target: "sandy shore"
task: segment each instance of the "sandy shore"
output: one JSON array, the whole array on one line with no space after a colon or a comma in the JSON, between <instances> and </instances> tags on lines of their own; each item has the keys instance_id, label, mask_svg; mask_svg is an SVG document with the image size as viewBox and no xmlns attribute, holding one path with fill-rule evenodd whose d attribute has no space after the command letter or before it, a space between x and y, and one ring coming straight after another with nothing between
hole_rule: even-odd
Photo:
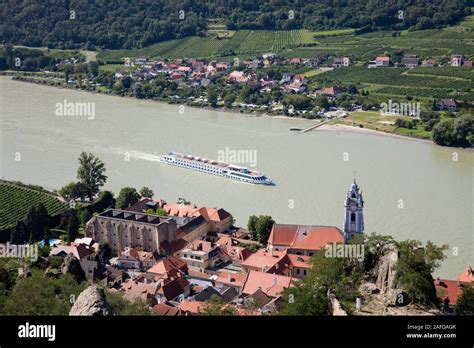
<instances>
[{"instance_id":1,"label":"sandy shore","mask_svg":"<svg viewBox=\"0 0 474 348\"><path fill-rule=\"evenodd\" d=\"M341 124L326 124L314 130L317 131L333 131L352 132L362 134L369 134L383 136L394 137L398 138L411 140L418 141L426 143L435 144L432 140L418 138L406 136L374 130L370 129Z\"/></svg>"}]
</instances>

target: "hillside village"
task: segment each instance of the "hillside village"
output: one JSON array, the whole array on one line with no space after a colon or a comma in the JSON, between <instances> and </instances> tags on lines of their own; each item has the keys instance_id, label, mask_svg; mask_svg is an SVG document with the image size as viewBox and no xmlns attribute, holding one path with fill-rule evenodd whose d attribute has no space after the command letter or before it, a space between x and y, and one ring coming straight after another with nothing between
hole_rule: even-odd
<instances>
[{"instance_id":1,"label":"hillside village","mask_svg":"<svg viewBox=\"0 0 474 348\"><path fill-rule=\"evenodd\" d=\"M200 207L188 202L169 203L162 199L143 197L124 209L109 208L97 213L86 222L82 234L73 241L51 238L40 240L39 245L43 248L49 244L48 267L45 272L46 277L57 277L61 274L71 273L78 281L85 280L90 287L84 292L89 296L103 296L95 285L117 294L130 303L139 302L146 305L150 313L163 316L196 315L207 315L214 305L232 315L265 315L278 314L288 300L284 298L284 290L297 286L312 272L311 257L327 253L328 248L334 247L333 257L360 257L353 248L350 255L336 255L335 245L348 245L351 239L363 231L363 199L358 186L354 181L346 197L346 216L343 227L271 223L268 237L263 244L256 240L249 229L234 226L234 220L231 214L223 208ZM444 313L451 313L455 307L458 299L474 280L472 267L467 267L459 276L457 280L436 278L433 285L443 306ZM361 315L370 314L371 308L386 300L370 299L374 296L384 296L390 298L391 291L400 291L377 283L392 282L391 272L377 274L372 283L363 282L358 291L368 302L361 307L354 303L356 314ZM104 308L90 308L79 299L71 311L75 315L95 315ZM335 298L331 298L333 315L347 315ZM379 262L393 262L393 256L383 254ZM18 274L28 278L29 268L22 267ZM380 270L388 266L379 265Z\"/></svg>"},{"instance_id":2,"label":"hillside village","mask_svg":"<svg viewBox=\"0 0 474 348\"><path fill-rule=\"evenodd\" d=\"M285 72L285 70L294 71L303 68L310 68L325 72L340 68L346 68L353 65L352 58L347 56L335 57L325 54L311 58L285 58L272 53L266 53L251 60L235 61L231 63L214 60L196 59L155 60L148 57L126 58L124 67L113 74L118 79L129 77L136 83L151 81L161 76L165 76L170 83L176 83L179 89L201 87L208 87L219 83L218 78L222 78L225 84L236 84L240 86L247 86L251 91L261 94L270 94L276 90L283 96L291 94L298 94L313 98L320 96L327 98L333 104L323 103L317 116L330 118L335 116L329 112L340 108L349 111L362 107L362 105L343 106L336 102L344 94L354 94L354 87L349 88L336 85L332 85L314 90L308 86L309 80L304 73ZM389 56L377 56L366 65L367 68L380 68L399 67L406 68L427 67L431 68L447 66L472 68L473 61L459 54L454 54L450 56L446 64L440 63L433 59L427 59L423 60L417 56L407 54L395 60ZM268 104L239 102L235 101L225 102L222 97L218 96L216 102L207 99L207 95L183 97L178 94L169 96L174 101L191 101L191 105L206 102L212 105L222 105L262 111L294 113L303 115L312 114L312 110L298 108L297 110L274 100L270 99ZM457 111L460 107L454 99L439 99L436 104L436 111ZM270 67L279 67L280 74L264 74ZM85 84L90 83L97 88L101 85L87 79L80 82ZM74 84L78 82L70 79L67 83Z\"/></svg>"}]
</instances>

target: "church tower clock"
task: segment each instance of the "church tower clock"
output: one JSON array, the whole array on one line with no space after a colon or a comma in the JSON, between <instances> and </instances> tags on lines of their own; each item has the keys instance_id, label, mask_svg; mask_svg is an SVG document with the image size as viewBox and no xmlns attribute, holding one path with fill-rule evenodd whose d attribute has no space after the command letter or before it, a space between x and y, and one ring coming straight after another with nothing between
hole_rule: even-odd
<instances>
[{"instance_id":1,"label":"church tower clock","mask_svg":"<svg viewBox=\"0 0 474 348\"><path fill-rule=\"evenodd\" d=\"M347 194L344 207L345 207L344 228L344 236L346 243L350 240L355 236L362 234L364 230L364 224L363 211L364 203L362 195L362 192L359 188L354 177L353 183Z\"/></svg>"}]
</instances>

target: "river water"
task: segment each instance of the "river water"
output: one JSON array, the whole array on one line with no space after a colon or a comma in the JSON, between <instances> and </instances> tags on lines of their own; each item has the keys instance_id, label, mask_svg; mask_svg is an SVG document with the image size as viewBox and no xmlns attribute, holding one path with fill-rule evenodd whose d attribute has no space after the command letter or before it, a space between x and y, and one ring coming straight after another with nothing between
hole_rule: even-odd
<instances>
[{"instance_id":1,"label":"river water","mask_svg":"<svg viewBox=\"0 0 474 348\"><path fill-rule=\"evenodd\" d=\"M57 189L68 182L75 180L78 155L83 151L94 152L105 162L108 178L105 188L117 193L123 186L150 187L156 196L171 202L183 197L197 205L226 208L236 218L237 224L245 225L250 214L269 214L279 223L330 225L342 227L344 211L343 203L356 171L356 179L364 194L366 231L387 234L399 239L431 240L438 244L448 243L452 249L436 274L453 279L469 264L473 267L474 241L473 195L474 175L474 153L466 150L445 148L424 142L387 136L351 132L319 130L301 134L290 132L289 127L303 127L311 125L311 121L248 116L186 107L180 110L177 106L47 87L0 78L1 144L0 177L41 185L49 189ZM162 152L175 151L216 159L227 149L229 155L234 150L242 150L255 161L257 168L273 179L275 186L250 185L158 163L158 157ZM56 116L56 103L86 102L95 107L95 116Z\"/></svg>"}]
</instances>

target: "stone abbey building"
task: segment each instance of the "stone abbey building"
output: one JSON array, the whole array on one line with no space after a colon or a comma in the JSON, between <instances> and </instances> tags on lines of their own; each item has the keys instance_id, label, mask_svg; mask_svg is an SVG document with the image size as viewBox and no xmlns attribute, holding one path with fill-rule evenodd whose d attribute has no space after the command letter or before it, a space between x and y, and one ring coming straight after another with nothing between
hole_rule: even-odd
<instances>
[{"instance_id":1,"label":"stone abbey building","mask_svg":"<svg viewBox=\"0 0 474 348\"><path fill-rule=\"evenodd\" d=\"M118 253L128 248L138 248L144 251L160 254L164 253L164 246L177 240L177 224L173 217L165 217L114 209L110 209L94 217L87 222L85 229L85 235L96 241L104 240L108 243L114 252Z\"/></svg>"}]
</instances>

